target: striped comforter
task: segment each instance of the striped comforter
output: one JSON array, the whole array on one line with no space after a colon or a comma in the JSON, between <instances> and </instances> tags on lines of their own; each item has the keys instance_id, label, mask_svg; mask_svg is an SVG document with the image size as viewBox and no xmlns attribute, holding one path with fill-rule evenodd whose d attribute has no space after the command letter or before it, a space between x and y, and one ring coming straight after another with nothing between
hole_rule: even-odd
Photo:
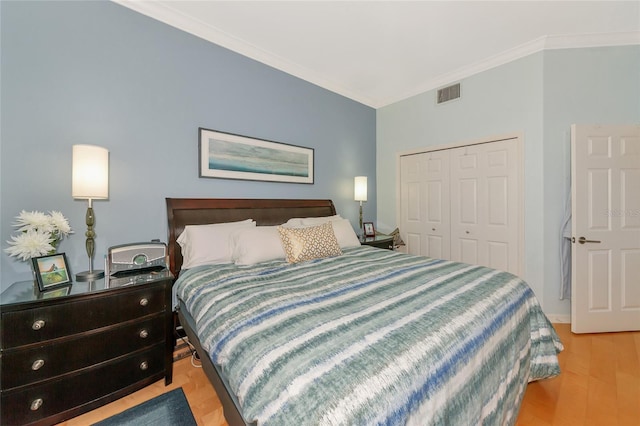
<instances>
[{"instance_id":1,"label":"striped comforter","mask_svg":"<svg viewBox=\"0 0 640 426\"><path fill-rule=\"evenodd\" d=\"M219 265L195 268L182 273L174 288L195 320L198 336L214 363L218 364L238 399L245 419L263 425L319 425L430 424L459 425L482 424L514 424L527 382L560 374L556 355L563 347L527 284L511 274L482 267L397 253L368 247L346 249L344 255L291 265L279 260L252 266Z\"/></svg>"}]
</instances>

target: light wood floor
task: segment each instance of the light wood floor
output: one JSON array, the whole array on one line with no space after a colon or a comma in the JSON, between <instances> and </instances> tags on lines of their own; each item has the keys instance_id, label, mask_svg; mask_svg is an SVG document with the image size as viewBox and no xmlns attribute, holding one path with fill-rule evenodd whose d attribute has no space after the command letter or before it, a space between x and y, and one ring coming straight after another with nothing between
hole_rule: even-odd
<instances>
[{"instance_id":1,"label":"light wood floor","mask_svg":"<svg viewBox=\"0 0 640 426\"><path fill-rule=\"evenodd\" d=\"M587 425L591 426L640 425L640 332L585 334L571 334L569 324L554 324L565 348L559 355L561 373L558 377L529 384L520 411L517 426L540 425Z\"/></svg>"},{"instance_id":2,"label":"light wood floor","mask_svg":"<svg viewBox=\"0 0 640 426\"><path fill-rule=\"evenodd\" d=\"M544 426L548 425L571 426L576 425L593 426L640 425L640 332L575 335L571 333L569 324L554 324L566 349L558 356L563 373L555 378L529 384L525 395L516 426ZM182 387L188 400L195 418L199 425L217 426L226 425L219 400L201 368L194 368L189 357L174 363L173 384L165 388L163 380L124 398L61 424L64 425L89 425L175 388Z\"/></svg>"}]
</instances>

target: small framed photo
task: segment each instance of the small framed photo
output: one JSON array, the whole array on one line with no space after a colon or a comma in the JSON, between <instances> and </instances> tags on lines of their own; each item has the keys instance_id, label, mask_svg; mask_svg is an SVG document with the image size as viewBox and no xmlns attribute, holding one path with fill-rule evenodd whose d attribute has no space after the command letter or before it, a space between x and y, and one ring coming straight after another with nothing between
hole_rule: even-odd
<instances>
[{"instance_id":1,"label":"small framed photo","mask_svg":"<svg viewBox=\"0 0 640 426\"><path fill-rule=\"evenodd\" d=\"M364 232L364 236L367 237L375 237L375 230L373 222L364 222L363 224Z\"/></svg>"},{"instance_id":2,"label":"small framed photo","mask_svg":"<svg viewBox=\"0 0 640 426\"><path fill-rule=\"evenodd\" d=\"M67 263L66 255L63 253L58 253L56 254L32 258L32 266L34 277L37 282L40 291L43 291L62 286L68 285L72 282Z\"/></svg>"}]
</instances>

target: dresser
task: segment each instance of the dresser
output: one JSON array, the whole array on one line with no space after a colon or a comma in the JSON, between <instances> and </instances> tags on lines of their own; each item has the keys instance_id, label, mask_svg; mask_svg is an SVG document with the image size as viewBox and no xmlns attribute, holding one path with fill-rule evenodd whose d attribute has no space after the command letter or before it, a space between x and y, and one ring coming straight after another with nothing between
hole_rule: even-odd
<instances>
[{"instance_id":1,"label":"dresser","mask_svg":"<svg viewBox=\"0 0 640 426\"><path fill-rule=\"evenodd\" d=\"M31 281L16 282L0 295L0 425L44 425L55 424L115 400L163 378L166 384L170 384L172 379L173 324L171 298L172 275L167 271L161 271L137 280L131 280L124 286L105 280L93 282L76 282L69 286L40 293Z\"/></svg>"}]
</instances>

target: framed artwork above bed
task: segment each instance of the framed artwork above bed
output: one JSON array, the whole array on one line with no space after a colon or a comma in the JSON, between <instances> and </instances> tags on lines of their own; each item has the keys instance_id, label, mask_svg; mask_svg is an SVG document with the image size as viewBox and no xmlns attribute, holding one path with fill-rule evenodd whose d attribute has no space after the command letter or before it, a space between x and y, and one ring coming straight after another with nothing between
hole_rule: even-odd
<instances>
[{"instance_id":1,"label":"framed artwork above bed","mask_svg":"<svg viewBox=\"0 0 640 426\"><path fill-rule=\"evenodd\" d=\"M314 184L314 149L227 133L203 128L199 128L199 177L265 181Z\"/></svg>"}]
</instances>

